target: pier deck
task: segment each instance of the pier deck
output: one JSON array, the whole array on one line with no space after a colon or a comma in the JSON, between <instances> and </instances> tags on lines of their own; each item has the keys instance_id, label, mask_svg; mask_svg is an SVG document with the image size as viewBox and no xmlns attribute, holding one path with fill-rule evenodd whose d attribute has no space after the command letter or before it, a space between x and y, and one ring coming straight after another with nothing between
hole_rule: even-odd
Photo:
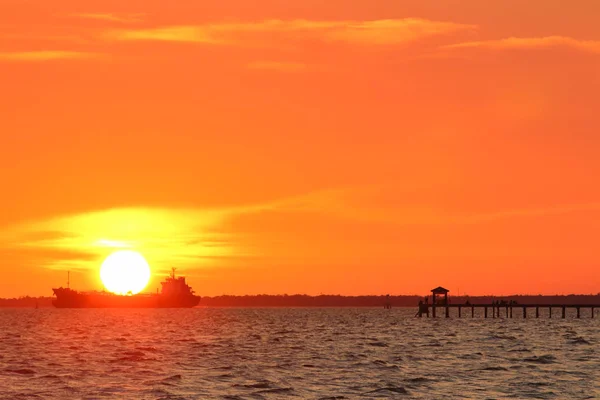
<instances>
[{"instance_id":1,"label":"pier deck","mask_svg":"<svg viewBox=\"0 0 600 400\"><path fill-rule=\"evenodd\" d=\"M419 318L425 314L428 318L430 314L435 318L438 310L441 309L447 318L450 317L450 309L457 309L457 316L462 318L463 309L470 311L471 317L475 317L475 309L484 309L484 318L492 317L493 318L500 317L513 318L513 310L522 311L523 318L527 318L527 309L534 309L536 318L540 318L540 309L548 309L548 317L552 318L552 313L553 309L559 309L561 318L566 318L566 313L567 309L572 309L576 310L576 317L581 319L581 309L590 309L589 316L594 319L595 308L600 308L600 304L450 304L446 305L420 304L417 314Z\"/></svg>"}]
</instances>

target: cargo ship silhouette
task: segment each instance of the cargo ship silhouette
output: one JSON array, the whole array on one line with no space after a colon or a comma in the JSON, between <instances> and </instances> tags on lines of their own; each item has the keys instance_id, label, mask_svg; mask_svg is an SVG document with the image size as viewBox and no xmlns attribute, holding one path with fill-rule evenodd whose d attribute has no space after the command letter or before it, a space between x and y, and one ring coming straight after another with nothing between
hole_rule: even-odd
<instances>
[{"instance_id":1,"label":"cargo ship silhouette","mask_svg":"<svg viewBox=\"0 0 600 400\"><path fill-rule=\"evenodd\" d=\"M190 308L198 305L200 301L201 297L196 295L190 286L186 284L185 277L175 277L175 268L173 268L170 275L161 283L162 289L160 293L152 294L119 295L107 292L79 292L70 288L70 284L65 288L53 288L54 295L56 296L52 303L56 308Z\"/></svg>"}]
</instances>

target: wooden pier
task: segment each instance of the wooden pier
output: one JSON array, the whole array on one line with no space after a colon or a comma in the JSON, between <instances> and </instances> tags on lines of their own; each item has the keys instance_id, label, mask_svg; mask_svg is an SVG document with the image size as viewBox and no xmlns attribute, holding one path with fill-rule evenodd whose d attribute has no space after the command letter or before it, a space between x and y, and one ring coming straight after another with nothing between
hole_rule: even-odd
<instances>
[{"instance_id":1,"label":"wooden pier","mask_svg":"<svg viewBox=\"0 0 600 400\"><path fill-rule=\"evenodd\" d=\"M534 310L536 319L540 317L540 310L547 309L549 318L553 317L553 310L559 310L561 318L566 318L568 308L576 310L576 318L582 318L582 310L586 310L585 314L591 318L595 317L595 309L600 309L600 304L580 304L576 305L568 304L509 304L505 305L485 304L454 304L442 305L420 304L417 317L432 316L434 319L440 311L446 318L450 317L451 309L458 310L452 313L461 318L466 311L466 316L475 317L475 309L483 309L483 318L510 318L521 313L523 318L528 318L528 309Z\"/></svg>"},{"instance_id":2,"label":"wooden pier","mask_svg":"<svg viewBox=\"0 0 600 400\"><path fill-rule=\"evenodd\" d=\"M492 304L472 304L468 303L456 304L450 304L448 297L449 290L442 287L438 287L432 290L432 302L430 305L427 296L424 302L420 300L418 310L416 316L421 317L425 315L435 318L440 311L444 314L446 318L450 318L450 310L455 308L454 314L459 318L463 317L463 311L475 318L475 309L483 309L483 318L510 318L521 313L523 318L528 318L528 309L535 313L535 318L540 318L540 310L548 310L548 317L552 319L553 310L558 310L562 319L566 318L567 314L567 309L572 309L576 311L576 318L582 318L582 310L586 310L585 314L594 319L595 309L600 308L600 304L519 304L515 302L511 302L499 301ZM440 300L438 296L444 296Z\"/></svg>"}]
</instances>

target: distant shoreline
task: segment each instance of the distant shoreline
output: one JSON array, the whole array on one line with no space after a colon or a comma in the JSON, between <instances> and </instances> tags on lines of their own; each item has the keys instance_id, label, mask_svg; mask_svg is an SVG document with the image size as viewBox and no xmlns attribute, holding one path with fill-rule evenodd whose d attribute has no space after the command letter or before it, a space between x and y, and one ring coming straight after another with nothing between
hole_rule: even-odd
<instances>
[{"instance_id":1,"label":"distant shoreline","mask_svg":"<svg viewBox=\"0 0 600 400\"><path fill-rule=\"evenodd\" d=\"M320 295L316 296L300 295L252 295L240 296L224 295L202 297L200 306L213 307L382 307L388 300L385 295L346 296L336 295ZM472 304L491 304L494 300L515 301L519 304L558 304L573 305L595 303L600 303L600 295L591 295L572 294L568 295L520 295L498 296L449 296L450 304L461 304L467 301ZM19 308L52 307L53 297L23 297L19 298L0 298L0 308ZM389 301L392 307L416 307L418 303L424 297L413 295L389 296Z\"/></svg>"}]
</instances>

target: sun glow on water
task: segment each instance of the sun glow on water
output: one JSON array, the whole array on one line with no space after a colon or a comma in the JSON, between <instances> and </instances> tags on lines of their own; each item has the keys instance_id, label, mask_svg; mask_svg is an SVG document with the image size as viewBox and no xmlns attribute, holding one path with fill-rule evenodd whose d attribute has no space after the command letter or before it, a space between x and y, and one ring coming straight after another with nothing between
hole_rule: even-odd
<instances>
[{"instance_id":1,"label":"sun glow on water","mask_svg":"<svg viewBox=\"0 0 600 400\"><path fill-rule=\"evenodd\" d=\"M151 273L150 268L146 260L140 253L130 250L122 250L113 253L106 258L101 267L100 272L100 277L106 289L111 292L122 295L139 293L146 287L149 281Z\"/></svg>"}]
</instances>

